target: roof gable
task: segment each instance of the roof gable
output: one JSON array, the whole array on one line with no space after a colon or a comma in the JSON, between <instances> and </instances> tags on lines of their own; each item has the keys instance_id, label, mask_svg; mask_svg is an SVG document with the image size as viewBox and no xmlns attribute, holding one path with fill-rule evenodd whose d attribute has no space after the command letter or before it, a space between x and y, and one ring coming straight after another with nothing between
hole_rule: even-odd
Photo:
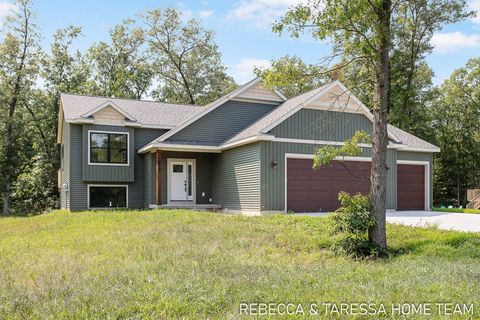
<instances>
[{"instance_id":1,"label":"roof gable","mask_svg":"<svg viewBox=\"0 0 480 320\"><path fill-rule=\"evenodd\" d=\"M367 107L344 86L339 80L333 82L312 90L288 100L270 113L235 136L231 138L228 142L232 142L252 136L252 135L265 134L303 108L317 108L323 110L343 112L358 113L364 114L370 121L373 121L373 116ZM388 134L390 139L396 142L401 142L395 134L389 130Z\"/></svg>"},{"instance_id":2,"label":"roof gable","mask_svg":"<svg viewBox=\"0 0 480 320\"><path fill-rule=\"evenodd\" d=\"M107 113L113 109L118 113L122 115L122 116L130 121L136 121L136 120L133 116L129 114L111 100L108 100L96 107L81 115L82 118L87 118L95 115L96 114L103 114Z\"/></svg>"},{"instance_id":3,"label":"roof gable","mask_svg":"<svg viewBox=\"0 0 480 320\"><path fill-rule=\"evenodd\" d=\"M230 100L241 99L241 95L252 95L255 90L264 90L258 86L261 80L260 78L256 78L228 94L205 106L204 110L196 115L187 119L176 127L163 135L153 142L159 142L164 141L177 133L188 126L206 115L222 105L226 102ZM272 92L283 101L285 101L283 96L279 92L275 91L270 91ZM266 103L271 102L269 103L276 102L269 99L272 99L268 97L260 99ZM261 92L265 95L265 90ZM259 100L258 97L254 100Z\"/></svg>"},{"instance_id":4,"label":"roof gable","mask_svg":"<svg viewBox=\"0 0 480 320\"><path fill-rule=\"evenodd\" d=\"M268 89L262 82L258 82L247 89L234 98L235 99L257 100L271 102L283 102L287 99L277 91Z\"/></svg>"},{"instance_id":5,"label":"roof gable","mask_svg":"<svg viewBox=\"0 0 480 320\"><path fill-rule=\"evenodd\" d=\"M184 120L194 116L205 109L199 106L189 105L174 104L151 101L113 98L84 95L69 94L61 93L61 102L64 115L65 121L75 123L83 123L94 120L90 116L109 106L113 108L126 119L125 125L130 125L139 126L147 128L172 129Z\"/></svg>"}]
</instances>

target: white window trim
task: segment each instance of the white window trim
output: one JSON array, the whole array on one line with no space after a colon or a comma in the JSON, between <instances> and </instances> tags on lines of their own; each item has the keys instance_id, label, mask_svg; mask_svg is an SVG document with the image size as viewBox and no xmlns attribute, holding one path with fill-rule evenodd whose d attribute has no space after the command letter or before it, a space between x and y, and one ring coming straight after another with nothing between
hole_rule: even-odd
<instances>
[{"instance_id":1,"label":"white window trim","mask_svg":"<svg viewBox=\"0 0 480 320\"><path fill-rule=\"evenodd\" d=\"M315 155L311 154L303 154L289 153L285 153L284 164L284 211L286 214L287 210L287 163L288 159L313 159ZM346 156L344 157L338 156L334 158L337 160L352 161L371 162L371 157L356 157Z\"/></svg>"},{"instance_id":2,"label":"white window trim","mask_svg":"<svg viewBox=\"0 0 480 320\"><path fill-rule=\"evenodd\" d=\"M112 131L92 130L88 130L87 135L87 149L88 165L97 166L97 165L102 166L130 166L130 136L129 132ZM127 135L127 163L99 163L91 162L91 141L90 137L91 133L97 133L118 134L122 134Z\"/></svg>"},{"instance_id":3,"label":"white window trim","mask_svg":"<svg viewBox=\"0 0 480 320\"><path fill-rule=\"evenodd\" d=\"M167 158L167 204L168 204L191 203L196 204L196 186L197 182L196 177L196 159L178 158ZM192 172L192 200L178 201L171 201L171 171L172 167L171 167L173 162L191 162L193 163Z\"/></svg>"},{"instance_id":4,"label":"white window trim","mask_svg":"<svg viewBox=\"0 0 480 320\"><path fill-rule=\"evenodd\" d=\"M90 187L125 187L126 189L126 206L125 208L129 208L129 190L128 185L108 184L88 184L87 187L87 207L89 210L93 210L112 209L122 208L124 207L116 207L112 208L106 207L105 208L101 207L90 207Z\"/></svg>"},{"instance_id":5,"label":"white window trim","mask_svg":"<svg viewBox=\"0 0 480 320\"><path fill-rule=\"evenodd\" d=\"M428 161L406 160L397 160L397 165L399 164L412 165L419 165L424 166L425 184L425 196L424 194L425 199L424 210L431 210L430 203L430 187L431 183L430 178L430 162ZM397 210L398 208L398 194L397 195ZM398 175L397 178L398 180ZM398 189L397 192L398 193Z\"/></svg>"}]
</instances>

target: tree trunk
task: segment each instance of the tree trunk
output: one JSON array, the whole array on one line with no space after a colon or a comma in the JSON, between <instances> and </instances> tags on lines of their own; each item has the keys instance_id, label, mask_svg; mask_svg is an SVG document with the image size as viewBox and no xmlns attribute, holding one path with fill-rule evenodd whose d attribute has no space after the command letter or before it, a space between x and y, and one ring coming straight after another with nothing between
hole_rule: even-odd
<instances>
[{"instance_id":1,"label":"tree trunk","mask_svg":"<svg viewBox=\"0 0 480 320\"><path fill-rule=\"evenodd\" d=\"M10 187L8 182L4 189L3 193L2 191L3 209L3 215L8 215L10 212Z\"/></svg>"},{"instance_id":2,"label":"tree trunk","mask_svg":"<svg viewBox=\"0 0 480 320\"><path fill-rule=\"evenodd\" d=\"M372 209L372 214L376 222L368 231L369 240L375 243L383 250L387 249L386 232L386 187L387 167L386 163L387 147L389 142L387 129L388 121L389 91L390 68L389 61L390 37L390 22L391 0L383 0L378 14L380 23L379 30L379 57L376 69L376 79L374 97L374 107L373 111L374 121L373 126L372 149L371 177L370 198Z\"/></svg>"}]
</instances>

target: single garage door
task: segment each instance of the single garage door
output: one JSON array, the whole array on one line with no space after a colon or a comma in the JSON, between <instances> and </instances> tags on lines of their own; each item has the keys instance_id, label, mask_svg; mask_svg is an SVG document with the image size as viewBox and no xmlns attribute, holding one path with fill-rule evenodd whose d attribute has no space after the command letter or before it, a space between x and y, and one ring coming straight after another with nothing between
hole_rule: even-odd
<instances>
[{"instance_id":1,"label":"single garage door","mask_svg":"<svg viewBox=\"0 0 480 320\"><path fill-rule=\"evenodd\" d=\"M340 205L338 198L338 194L341 190L350 193L360 193L368 195L370 186L369 180L371 163L366 161L348 161L344 162L348 169L336 162L329 166L323 166L317 170L312 169L312 159L299 159L289 158L287 161L287 210L292 210L296 212L323 212L336 210Z\"/></svg>"},{"instance_id":2,"label":"single garage door","mask_svg":"<svg viewBox=\"0 0 480 320\"><path fill-rule=\"evenodd\" d=\"M421 165L399 164L397 166L397 210L425 210L425 166Z\"/></svg>"}]
</instances>

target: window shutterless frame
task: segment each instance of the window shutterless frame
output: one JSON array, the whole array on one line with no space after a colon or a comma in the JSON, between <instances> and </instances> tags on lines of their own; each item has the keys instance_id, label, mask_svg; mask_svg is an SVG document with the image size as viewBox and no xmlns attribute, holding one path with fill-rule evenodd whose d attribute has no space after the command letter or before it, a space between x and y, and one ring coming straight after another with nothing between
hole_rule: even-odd
<instances>
[{"instance_id":1,"label":"window shutterless frame","mask_svg":"<svg viewBox=\"0 0 480 320\"><path fill-rule=\"evenodd\" d=\"M106 184L88 184L87 187L87 208L92 210L111 209L116 209L116 206L115 208L101 207L90 207L90 188L93 187L118 187L125 188L126 192L126 207L124 208L129 208L129 190L128 185L124 185Z\"/></svg>"},{"instance_id":2,"label":"window shutterless frame","mask_svg":"<svg viewBox=\"0 0 480 320\"><path fill-rule=\"evenodd\" d=\"M130 137L129 132L108 131L94 130L88 130L87 135L87 142L88 140L87 149L88 165L93 165L114 166L129 166L130 164ZM127 161L126 163L122 163L100 162L92 162L91 159L91 134L93 133L106 134L113 134L126 135L127 139Z\"/></svg>"}]
</instances>

